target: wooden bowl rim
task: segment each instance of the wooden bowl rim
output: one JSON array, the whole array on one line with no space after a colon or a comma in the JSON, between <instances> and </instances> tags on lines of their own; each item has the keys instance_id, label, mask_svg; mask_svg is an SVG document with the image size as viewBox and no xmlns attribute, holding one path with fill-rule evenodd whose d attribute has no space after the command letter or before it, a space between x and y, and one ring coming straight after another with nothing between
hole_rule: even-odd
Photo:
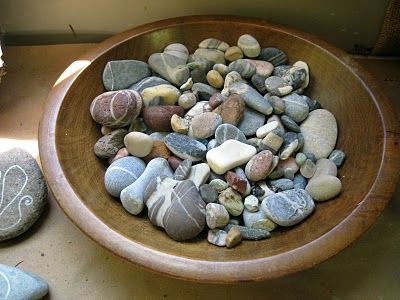
<instances>
[{"instance_id":1,"label":"wooden bowl rim","mask_svg":"<svg viewBox=\"0 0 400 300\"><path fill-rule=\"evenodd\" d=\"M55 85L49 93L39 127L39 149L43 171L49 186L60 207L76 226L92 239L115 254L135 264L158 273L186 280L217 283L230 283L248 281L258 281L272 279L311 267L333 256L349 245L371 226L389 201L397 184L400 154L399 147L400 131L393 107L372 76L366 71L345 52L310 34L261 19L235 16L187 16L152 22L115 35L96 46L79 59L91 62L112 48L138 35L184 24L193 24L205 22L232 22L270 28L278 32L291 35L311 43L343 65L362 83L374 102L381 119L384 139L383 144L384 151L375 182L354 211L332 229L320 237L301 247L269 257L250 260L219 262L191 259L168 254L152 249L128 239L105 224L84 205L69 184L58 159L55 140L55 133L57 117L65 95L87 65L83 66L67 77Z\"/></svg>"}]
</instances>

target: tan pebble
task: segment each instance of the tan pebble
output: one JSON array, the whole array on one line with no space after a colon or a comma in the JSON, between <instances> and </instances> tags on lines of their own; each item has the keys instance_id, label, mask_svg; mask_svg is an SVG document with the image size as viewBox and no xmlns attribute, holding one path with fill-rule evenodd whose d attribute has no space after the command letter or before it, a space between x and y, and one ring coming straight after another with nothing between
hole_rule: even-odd
<instances>
[{"instance_id":1,"label":"tan pebble","mask_svg":"<svg viewBox=\"0 0 400 300\"><path fill-rule=\"evenodd\" d=\"M153 140L153 147L151 151L148 155L143 158L146 163L147 163L154 158L161 157L165 159L167 159L171 156L171 152L170 151L166 146L164 142L159 140L155 140L154 142Z\"/></svg>"},{"instance_id":2,"label":"tan pebble","mask_svg":"<svg viewBox=\"0 0 400 300\"><path fill-rule=\"evenodd\" d=\"M225 239L227 249L228 248L232 248L236 246L241 243L242 239L242 236L238 227L234 226L229 230L229 231L226 237L226 241Z\"/></svg>"},{"instance_id":3,"label":"tan pebble","mask_svg":"<svg viewBox=\"0 0 400 300\"><path fill-rule=\"evenodd\" d=\"M238 47L237 46L233 46L229 48L225 51L225 56L226 60L231 61L231 62L236 60L241 59L243 58L243 54L242 50Z\"/></svg>"},{"instance_id":4,"label":"tan pebble","mask_svg":"<svg viewBox=\"0 0 400 300\"><path fill-rule=\"evenodd\" d=\"M310 180L308 184L305 189L315 201L325 201L333 198L337 196L340 192L342 188L341 181L337 177L329 175L321 175L317 177Z\"/></svg>"},{"instance_id":5,"label":"tan pebble","mask_svg":"<svg viewBox=\"0 0 400 300\"><path fill-rule=\"evenodd\" d=\"M212 86L216 88L220 88L222 87L224 83L224 79L223 78L219 72L214 70L210 70L207 74L206 78L207 78L208 83Z\"/></svg>"},{"instance_id":6,"label":"tan pebble","mask_svg":"<svg viewBox=\"0 0 400 300\"><path fill-rule=\"evenodd\" d=\"M179 133L183 134L187 134L189 130L190 123L191 122L186 119L182 118L179 116L175 114L171 117L171 126L173 131Z\"/></svg>"},{"instance_id":7,"label":"tan pebble","mask_svg":"<svg viewBox=\"0 0 400 300\"><path fill-rule=\"evenodd\" d=\"M152 138L148 135L140 132L129 132L124 138L124 142L125 146L130 154L137 157L143 157L148 155L151 151L153 147L153 142Z\"/></svg>"},{"instance_id":8,"label":"tan pebble","mask_svg":"<svg viewBox=\"0 0 400 300\"><path fill-rule=\"evenodd\" d=\"M114 157L109 158L108 163L109 161L109 165L110 164L119 159L124 157L129 156L129 152L128 152L127 148L124 147L124 148L119 149L117 153Z\"/></svg>"}]
</instances>

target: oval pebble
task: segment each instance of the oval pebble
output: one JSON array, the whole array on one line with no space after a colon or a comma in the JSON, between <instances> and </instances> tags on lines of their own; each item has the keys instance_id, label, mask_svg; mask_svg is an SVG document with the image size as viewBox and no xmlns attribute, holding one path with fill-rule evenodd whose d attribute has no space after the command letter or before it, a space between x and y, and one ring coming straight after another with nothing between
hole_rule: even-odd
<instances>
[{"instance_id":1,"label":"oval pebble","mask_svg":"<svg viewBox=\"0 0 400 300\"><path fill-rule=\"evenodd\" d=\"M270 62L274 66L278 66L287 64L287 55L281 50L277 48L269 47L261 49L258 59L259 59Z\"/></svg>"},{"instance_id":2,"label":"oval pebble","mask_svg":"<svg viewBox=\"0 0 400 300\"><path fill-rule=\"evenodd\" d=\"M200 194L203 200L207 203L212 203L216 202L218 198L218 194L216 189L215 188L216 183L211 184L211 181L210 184L202 184L199 189ZM217 180L219 179L214 179Z\"/></svg>"},{"instance_id":3,"label":"oval pebble","mask_svg":"<svg viewBox=\"0 0 400 300\"><path fill-rule=\"evenodd\" d=\"M239 59L229 64L228 68L228 72L230 72L235 71L239 73L241 77L247 79L247 78L251 78L256 72L256 67L247 60L243 59Z\"/></svg>"},{"instance_id":4,"label":"oval pebble","mask_svg":"<svg viewBox=\"0 0 400 300\"><path fill-rule=\"evenodd\" d=\"M169 106L151 106L143 108L143 119L145 124L152 130L157 131L167 132L172 130L171 123L171 119L173 115L177 115L183 117L184 113L184 109L179 106Z\"/></svg>"},{"instance_id":5,"label":"oval pebble","mask_svg":"<svg viewBox=\"0 0 400 300\"><path fill-rule=\"evenodd\" d=\"M213 112L207 112L200 114L193 117L189 130L188 135L193 138L198 139L205 139L210 137L214 135L218 126L222 124L223 120L220 115Z\"/></svg>"},{"instance_id":6,"label":"oval pebble","mask_svg":"<svg viewBox=\"0 0 400 300\"><path fill-rule=\"evenodd\" d=\"M261 49L260 45L256 39L252 36L248 34L245 34L240 36L237 42L237 46L243 51L244 55L250 58L254 58L258 56L260 53Z\"/></svg>"},{"instance_id":7,"label":"oval pebble","mask_svg":"<svg viewBox=\"0 0 400 300\"><path fill-rule=\"evenodd\" d=\"M290 117L293 121L297 122L301 122L305 119L306 119L309 113L309 109L306 100L301 96L295 93L286 96L282 98L285 104L285 114Z\"/></svg>"},{"instance_id":8,"label":"oval pebble","mask_svg":"<svg viewBox=\"0 0 400 300\"><path fill-rule=\"evenodd\" d=\"M228 224L230 217L229 219L229 214L225 207L223 205L215 203L208 203L206 206L206 220L207 226L211 229L219 228L223 228Z\"/></svg>"},{"instance_id":9,"label":"oval pebble","mask_svg":"<svg viewBox=\"0 0 400 300\"><path fill-rule=\"evenodd\" d=\"M95 155L99 157L104 159L112 157L116 155L119 150L120 149L124 147L124 138L125 136L128 132L124 129L120 128L112 131L106 135L101 137L95 144L94 147L94 151Z\"/></svg>"},{"instance_id":10,"label":"oval pebble","mask_svg":"<svg viewBox=\"0 0 400 300\"><path fill-rule=\"evenodd\" d=\"M153 146L153 142L152 138L148 135L140 132L129 132L124 138L124 142L125 146L130 154L137 157L144 157L148 155L151 151Z\"/></svg>"},{"instance_id":11,"label":"oval pebble","mask_svg":"<svg viewBox=\"0 0 400 300\"><path fill-rule=\"evenodd\" d=\"M337 196L341 192L342 186L341 181L337 177L329 175L321 175L309 181L308 185L306 186L306 190L315 201L324 201L329 200Z\"/></svg>"},{"instance_id":12,"label":"oval pebble","mask_svg":"<svg viewBox=\"0 0 400 300\"><path fill-rule=\"evenodd\" d=\"M165 141L166 146L170 149L170 151L180 158L183 159L189 159L193 161L200 161L205 157L206 153L206 146L200 142L185 135L177 133L171 133L166 136Z\"/></svg>"},{"instance_id":13,"label":"oval pebble","mask_svg":"<svg viewBox=\"0 0 400 300\"><path fill-rule=\"evenodd\" d=\"M244 143L246 143L246 138L244 134L238 128L233 125L229 124L222 124L217 127L217 128L215 132L215 140L216 138L218 144L220 145L224 143L225 141L230 140L235 140Z\"/></svg>"},{"instance_id":14,"label":"oval pebble","mask_svg":"<svg viewBox=\"0 0 400 300\"><path fill-rule=\"evenodd\" d=\"M251 158L247 164L246 165L245 169L245 173L248 179L252 181L259 181L266 178L267 177L270 170L271 165L273 157L273 155L269 150L265 150L260 152Z\"/></svg>"},{"instance_id":15,"label":"oval pebble","mask_svg":"<svg viewBox=\"0 0 400 300\"><path fill-rule=\"evenodd\" d=\"M197 98L195 94L190 92L188 93L184 93L179 97L178 102L179 106L186 110L191 108L196 104L197 100Z\"/></svg>"}]
</instances>

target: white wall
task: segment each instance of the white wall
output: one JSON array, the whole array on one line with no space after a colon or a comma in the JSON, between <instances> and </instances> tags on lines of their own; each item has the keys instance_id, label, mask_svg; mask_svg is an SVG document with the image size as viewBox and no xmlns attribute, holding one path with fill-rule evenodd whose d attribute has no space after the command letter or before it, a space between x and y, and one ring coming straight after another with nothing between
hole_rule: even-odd
<instances>
[{"instance_id":1,"label":"white wall","mask_svg":"<svg viewBox=\"0 0 400 300\"><path fill-rule=\"evenodd\" d=\"M373 46L381 25L388 0L376 0L368 1L362 0L334 1L302 0L298 1L294 0L234 0L230 1L204 0L191 1L171 0L166 1L158 0L65 0L0 0L0 24L9 36L21 34L72 34L68 24L71 24L78 35L83 34L95 35L100 34L111 34L128 29L137 25L156 20L179 16L197 14L229 14L258 17L289 25L296 28L316 34L340 47L349 51L353 49L354 44L360 44L366 46Z\"/></svg>"}]
</instances>

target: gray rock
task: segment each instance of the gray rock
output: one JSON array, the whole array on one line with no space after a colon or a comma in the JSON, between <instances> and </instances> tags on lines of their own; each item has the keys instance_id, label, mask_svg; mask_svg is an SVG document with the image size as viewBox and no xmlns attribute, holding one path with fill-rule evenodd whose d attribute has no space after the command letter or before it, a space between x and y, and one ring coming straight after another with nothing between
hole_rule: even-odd
<instances>
[{"instance_id":1,"label":"gray rock","mask_svg":"<svg viewBox=\"0 0 400 300\"><path fill-rule=\"evenodd\" d=\"M241 76L243 78L251 78L256 72L256 67L248 61L244 59L239 59L229 64L228 68L228 72L234 71L238 72Z\"/></svg>"},{"instance_id":2,"label":"gray rock","mask_svg":"<svg viewBox=\"0 0 400 300\"><path fill-rule=\"evenodd\" d=\"M187 176L188 177L192 167L192 161L187 159L185 159L178 167L175 171L174 175L174 179L177 180L181 181L182 180L187 179Z\"/></svg>"},{"instance_id":3,"label":"gray rock","mask_svg":"<svg viewBox=\"0 0 400 300\"><path fill-rule=\"evenodd\" d=\"M288 179L293 180L295 175L295 171L293 169L289 168L285 169L284 170L284 177Z\"/></svg>"},{"instance_id":4,"label":"gray rock","mask_svg":"<svg viewBox=\"0 0 400 300\"><path fill-rule=\"evenodd\" d=\"M198 83L194 83L192 87L192 92L198 96L199 100L204 101L208 101L212 95L218 92L218 90L211 86L206 84L197 82Z\"/></svg>"},{"instance_id":5,"label":"gray rock","mask_svg":"<svg viewBox=\"0 0 400 300\"><path fill-rule=\"evenodd\" d=\"M213 139L209 141L207 145L207 151L211 150L212 149L217 147L218 145L217 140L215 139Z\"/></svg>"},{"instance_id":6,"label":"gray rock","mask_svg":"<svg viewBox=\"0 0 400 300\"><path fill-rule=\"evenodd\" d=\"M316 169L316 166L312 160L308 159L307 159L304 164L300 167L300 171L301 175L305 177L305 178L309 178L313 177L314 174Z\"/></svg>"},{"instance_id":7,"label":"gray rock","mask_svg":"<svg viewBox=\"0 0 400 300\"><path fill-rule=\"evenodd\" d=\"M151 131L144 122L143 118L135 118L131 123L128 130L128 134L130 132L136 131L148 134L149 133L151 133Z\"/></svg>"},{"instance_id":8,"label":"gray rock","mask_svg":"<svg viewBox=\"0 0 400 300\"><path fill-rule=\"evenodd\" d=\"M183 65L184 64L187 62L189 54L189 52L185 45L178 43L172 43L174 44L170 44L164 48L163 52L164 54L168 54L176 57L180 59Z\"/></svg>"},{"instance_id":9,"label":"gray rock","mask_svg":"<svg viewBox=\"0 0 400 300\"><path fill-rule=\"evenodd\" d=\"M268 95L268 94L263 97L267 97L267 98L270 102L273 108L273 113L279 115L283 114L285 110L285 104L283 100L279 97L275 95Z\"/></svg>"},{"instance_id":10,"label":"gray rock","mask_svg":"<svg viewBox=\"0 0 400 300\"><path fill-rule=\"evenodd\" d=\"M316 164L316 169L314 175L314 177L317 177L321 175L326 175L337 176L337 167L332 160L324 158L322 158L318 160Z\"/></svg>"},{"instance_id":11,"label":"gray rock","mask_svg":"<svg viewBox=\"0 0 400 300\"><path fill-rule=\"evenodd\" d=\"M207 241L212 244L218 246L222 247L226 246L226 240L227 232L223 230L217 229L210 229L208 232L207 237Z\"/></svg>"},{"instance_id":12,"label":"gray rock","mask_svg":"<svg viewBox=\"0 0 400 300\"><path fill-rule=\"evenodd\" d=\"M297 132L298 145L296 150L294 151L296 152L301 151L303 149L304 145L304 137L302 133L300 131L298 134Z\"/></svg>"},{"instance_id":13,"label":"gray rock","mask_svg":"<svg viewBox=\"0 0 400 300\"><path fill-rule=\"evenodd\" d=\"M245 136L251 136L255 134L258 128L259 128L264 125L265 121L265 115L258 112L252 109L246 107L244 111L244 113L242 119L237 126L240 131L244 133Z\"/></svg>"},{"instance_id":14,"label":"gray rock","mask_svg":"<svg viewBox=\"0 0 400 300\"><path fill-rule=\"evenodd\" d=\"M147 165L145 170L142 174L137 180L127 187L121 191L120 197L124 208L130 213L136 215L142 211L144 207L144 192L149 183L156 177L161 176L173 177L173 172L170 167L167 161L163 158L153 158Z\"/></svg>"},{"instance_id":15,"label":"gray rock","mask_svg":"<svg viewBox=\"0 0 400 300\"><path fill-rule=\"evenodd\" d=\"M205 215L206 215L205 209L206 205L202 199L193 181L189 180L185 180L178 183L171 194L171 203L164 216L164 221L165 229L168 235L175 240L182 241L196 237L205 227L206 221Z\"/></svg>"},{"instance_id":16,"label":"gray rock","mask_svg":"<svg viewBox=\"0 0 400 300\"><path fill-rule=\"evenodd\" d=\"M222 179L216 178L210 181L209 185L219 193L228 188L228 183Z\"/></svg>"},{"instance_id":17,"label":"gray rock","mask_svg":"<svg viewBox=\"0 0 400 300\"><path fill-rule=\"evenodd\" d=\"M210 175L210 168L208 164L206 163L201 163L199 164L193 165L191 169L187 179L192 181L196 186L199 190L199 187L207 181Z\"/></svg>"},{"instance_id":18,"label":"gray rock","mask_svg":"<svg viewBox=\"0 0 400 300\"><path fill-rule=\"evenodd\" d=\"M148 62L149 65L152 70L160 75L174 85L178 87L185 83L189 79L190 75L190 71L188 66L184 65L185 63L179 58L175 56L164 53L154 53L149 57Z\"/></svg>"},{"instance_id":19,"label":"gray rock","mask_svg":"<svg viewBox=\"0 0 400 300\"><path fill-rule=\"evenodd\" d=\"M211 68L213 67L214 63L207 59L201 56L197 55L190 55L189 57L189 61L188 65L190 69L190 76L195 84L196 82L207 83L206 75Z\"/></svg>"},{"instance_id":20,"label":"gray rock","mask_svg":"<svg viewBox=\"0 0 400 300\"><path fill-rule=\"evenodd\" d=\"M314 177L310 180L305 189L315 201L326 201L331 199L337 196L340 192L342 188L341 181L337 177L329 175L321 175L314 178Z\"/></svg>"},{"instance_id":21,"label":"gray rock","mask_svg":"<svg viewBox=\"0 0 400 300\"><path fill-rule=\"evenodd\" d=\"M271 189L275 192L285 191L288 190L293 189L294 185L293 181L289 179L285 178L280 179L272 180L270 182Z\"/></svg>"},{"instance_id":22,"label":"gray rock","mask_svg":"<svg viewBox=\"0 0 400 300\"><path fill-rule=\"evenodd\" d=\"M346 156L344 152L342 150L336 149L334 150L333 150L329 156L329 159L334 162L335 165L340 168L342 165L344 161Z\"/></svg>"},{"instance_id":23,"label":"gray rock","mask_svg":"<svg viewBox=\"0 0 400 300\"><path fill-rule=\"evenodd\" d=\"M194 116L202 114L204 111L205 113L205 105L209 103L206 101L199 101L201 102L197 102L185 115L184 118L188 120L194 119L193 118Z\"/></svg>"},{"instance_id":24,"label":"gray rock","mask_svg":"<svg viewBox=\"0 0 400 300\"><path fill-rule=\"evenodd\" d=\"M27 299L31 300L42 299L48 292L48 284L42 279L36 275L29 272L25 272L17 268L1 264L0 265L0 299L8 300L8 299L12 300Z\"/></svg>"},{"instance_id":25,"label":"gray rock","mask_svg":"<svg viewBox=\"0 0 400 300\"><path fill-rule=\"evenodd\" d=\"M260 53L261 49L260 45L256 39L251 35L249 34L244 34L239 37L237 42L237 46L242 50L244 55L250 58L254 58L258 56Z\"/></svg>"},{"instance_id":26,"label":"gray rock","mask_svg":"<svg viewBox=\"0 0 400 300\"><path fill-rule=\"evenodd\" d=\"M273 76L283 77L288 71L288 70L293 67L290 65L279 65L281 66L276 66L273 71Z\"/></svg>"},{"instance_id":27,"label":"gray rock","mask_svg":"<svg viewBox=\"0 0 400 300\"><path fill-rule=\"evenodd\" d=\"M260 240L265 239L270 237L270 232L267 230L261 229L257 229L238 225L230 224L228 224L224 229L224 231L229 232L229 231L233 226L237 226L241 234L243 239L248 240Z\"/></svg>"},{"instance_id":28,"label":"gray rock","mask_svg":"<svg viewBox=\"0 0 400 300\"><path fill-rule=\"evenodd\" d=\"M291 226L297 224L303 220L313 212L315 205L313 200L309 194L305 190L301 189L293 189L274 194L267 197L263 200L261 204L261 208L266 214L270 219L279 225L284 226Z\"/></svg>"},{"instance_id":29,"label":"gray rock","mask_svg":"<svg viewBox=\"0 0 400 300\"><path fill-rule=\"evenodd\" d=\"M246 138L244 134L238 128L233 125L229 124L222 124L217 127L217 128L215 132L215 140L216 138L218 144L220 145L224 143L226 141L231 139L236 140L243 143L246 143Z\"/></svg>"},{"instance_id":30,"label":"gray rock","mask_svg":"<svg viewBox=\"0 0 400 300\"><path fill-rule=\"evenodd\" d=\"M147 77L132 85L128 88L134 90L140 93L141 92L145 89L147 88L156 86L164 84L170 84L168 81L160 77L154 76L149 76L151 77Z\"/></svg>"},{"instance_id":31,"label":"gray rock","mask_svg":"<svg viewBox=\"0 0 400 300\"><path fill-rule=\"evenodd\" d=\"M41 171L35 159L29 153L21 149L15 148L0 154L0 179L1 187L0 210L0 241L11 239L27 231L38 219L42 213L46 203L47 191L46 184ZM0 286L1 288L1 275L0 277ZM0 295L2 289L0 288Z\"/></svg>"},{"instance_id":32,"label":"gray rock","mask_svg":"<svg viewBox=\"0 0 400 300\"><path fill-rule=\"evenodd\" d=\"M307 157L304 153L300 152L296 154L296 163L300 166L301 166L306 162L307 158Z\"/></svg>"},{"instance_id":33,"label":"gray rock","mask_svg":"<svg viewBox=\"0 0 400 300\"><path fill-rule=\"evenodd\" d=\"M217 184L214 182L214 184L202 184L199 189L200 194L203 200L207 203L212 203L217 202L218 198L218 195L217 190L213 187Z\"/></svg>"},{"instance_id":34,"label":"gray rock","mask_svg":"<svg viewBox=\"0 0 400 300\"><path fill-rule=\"evenodd\" d=\"M305 189L305 188L307 184L307 179L300 174L296 174L293 180L294 188L295 189Z\"/></svg>"},{"instance_id":35,"label":"gray rock","mask_svg":"<svg viewBox=\"0 0 400 300\"><path fill-rule=\"evenodd\" d=\"M288 116L284 115L282 117L281 115L281 120L284 126L289 130L294 132L299 133L301 132L300 126L292 119Z\"/></svg>"},{"instance_id":36,"label":"gray rock","mask_svg":"<svg viewBox=\"0 0 400 300\"><path fill-rule=\"evenodd\" d=\"M146 165L143 160L136 157L131 156L127 156L119 159L113 162L107 169L104 180L106 191L111 195L115 197L119 197L122 190L124 189L134 182L145 171Z\"/></svg>"},{"instance_id":37,"label":"gray rock","mask_svg":"<svg viewBox=\"0 0 400 300\"><path fill-rule=\"evenodd\" d=\"M184 159L188 159L194 161L199 161L206 157L205 156L207 151L205 145L200 142L185 135L177 133L171 133L167 135L164 141L169 150L173 153L180 158Z\"/></svg>"},{"instance_id":38,"label":"gray rock","mask_svg":"<svg viewBox=\"0 0 400 300\"><path fill-rule=\"evenodd\" d=\"M234 82L229 88L230 93L235 93L241 95L247 106L263 114L268 115L272 113L273 109L271 105L267 99L266 99L253 88L247 84L240 82Z\"/></svg>"},{"instance_id":39,"label":"gray rock","mask_svg":"<svg viewBox=\"0 0 400 300\"><path fill-rule=\"evenodd\" d=\"M151 75L151 71L147 63L141 61L135 60L117 60L115 61L109 61L106 65L103 72L103 84L107 91L112 91L125 89L129 87L133 84Z\"/></svg>"},{"instance_id":40,"label":"gray rock","mask_svg":"<svg viewBox=\"0 0 400 300\"><path fill-rule=\"evenodd\" d=\"M292 92L293 88L290 84L281 77L275 76L271 76L267 78L266 77L265 84L267 91L273 95L280 96L284 96Z\"/></svg>"},{"instance_id":41,"label":"gray rock","mask_svg":"<svg viewBox=\"0 0 400 300\"><path fill-rule=\"evenodd\" d=\"M310 112L314 110L319 109L321 108L321 104L316 100L314 100L308 97L309 96L302 95L302 97L306 100L309 107L309 110Z\"/></svg>"},{"instance_id":42,"label":"gray rock","mask_svg":"<svg viewBox=\"0 0 400 300\"><path fill-rule=\"evenodd\" d=\"M128 133L127 130L121 128L119 129L114 130L106 135L101 137L95 144L94 147L94 153L100 158L104 159L109 158L115 156L119 149L120 149L124 147L124 138L127 133Z\"/></svg>"},{"instance_id":43,"label":"gray rock","mask_svg":"<svg viewBox=\"0 0 400 300\"><path fill-rule=\"evenodd\" d=\"M203 57L204 58L214 63L213 64L219 64L217 63L225 64L225 59L224 52L221 51L216 49L210 49L198 48L194 53L194 55Z\"/></svg>"},{"instance_id":44,"label":"gray rock","mask_svg":"<svg viewBox=\"0 0 400 300\"><path fill-rule=\"evenodd\" d=\"M195 105L197 101L197 97L194 93L190 92L185 92L187 93L184 93L179 97L178 102L179 106L186 110L191 108Z\"/></svg>"},{"instance_id":45,"label":"gray rock","mask_svg":"<svg viewBox=\"0 0 400 300\"><path fill-rule=\"evenodd\" d=\"M251 82L258 91L259 92L262 94L263 94L267 93L267 89L265 85L265 81L267 77L259 75L260 74L254 74L251 78Z\"/></svg>"},{"instance_id":46,"label":"gray rock","mask_svg":"<svg viewBox=\"0 0 400 300\"><path fill-rule=\"evenodd\" d=\"M245 210L243 211L253 212L257 212L259 209L259 202L258 198L253 195L250 195L246 197L244 201ZM249 225L244 224L247 226Z\"/></svg>"},{"instance_id":47,"label":"gray rock","mask_svg":"<svg viewBox=\"0 0 400 300\"><path fill-rule=\"evenodd\" d=\"M229 47L229 45L227 43L215 38L207 38L200 42L198 46L199 48L212 49L216 49L225 52Z\"/></svg>"},{"instance_id":48,"label":"gray rock","mask_svg":"<svg viewBox=\"0 0 400 300\"><path fill-rule=\"evenodd\" d=\"M150 134L150 138L151 137L153 141L162 141L162 143L165 139L165 137L170 133L166 132L154 132Z\"/></svg>"},{"instance_id":49,"label":"gray rock","mask_svg":"<svg viewBox=\"0 0 400 300\"><path fill-rule=\"evenodd\" d=\"M307 118L307 117L309 113L309 109L306 100L301 96L295 93L286 96L281 99L285 102L285 114L290 117L293 121L298 122L300 122Z\"/></svg>"},{"instance_id":50,"label":"gray rock","mask_svg":"<svg viewBox=\"0 0 400 300\"><path fill-rule=\"evenodd\" d=\"M241 195L230 187L223 191L222 191L220 195L219 194L218 202L223 205L232 216L238 216L243 212L244 206Z\"/></svg>"},{"instance_id":51,"label":"gray rock","mask_svg":"<svg viewBox=\"0 0 400 300\"><path fill-rule=\"evenodd\" d=\"M308 152L304 152L305 156L306 154L307 159L309 159L313 162L316 163L317 160L315 155L312 153Z\"/></svg>"},{"instance_id":52,"label":"gray rock","mask_svg":"<svg viewBox=\"0 0 400 300\"><path fill-rule=\"evenodd\" d=\"M270 48L265 48L261 49L261 51L258 57L258 59L264 60L269 62L273 64L274 66L278 66L287 64L287 55L281 50L277 48L269 47Z\"/></svg>"},{"instance_id":53,"label":"gray rock","mask_svg":"<svg viewBox=\"0 0 400 300\"><path fill-rule=\"evenodd\" d=\"M274 230L277 226L277 224L270 220L262 209L256 212L250 212L245 210L243 213L243 221L245 226L251 228L263 229L269 231L270 231Z\"/></svg>"},{"instance_id":54,"label":"gray rock","mask_svg":"<svg viewBox=\"0 0 400 300\"><path fill-rule=\"evenodd\" d=\"M280 154L279 156L281 160L285 160L287 159L294 153L298 146L298 143L297 134L293 132L286 132L284 136L284 143L280 150Z\"/></svg>"},{"instance_id":55,"label":"gray rock","mask_svg":"<svg viewBox=\"0 0 400 300\"><path fill-rule=\"evenodd\" d=\"M290 68L282 78L292 86L294 90L298 89L304 85L306 81L307 77L307 72L308 71L303 68L296 66L294 66Z\"/></svg>"},{"instance_id":56,"label":"gray rock","mask_svg":"<svg viewBox=\"0 0 400 300\"><path fill-rule=\"evenodd\" d=\"M228 224L230 217L229 219L229 214L225 207L223 205L215 203L208 203L206 206L206 220L207 226L211 229L219 228L223 228Z\"/></svg>"}]
</instances>

